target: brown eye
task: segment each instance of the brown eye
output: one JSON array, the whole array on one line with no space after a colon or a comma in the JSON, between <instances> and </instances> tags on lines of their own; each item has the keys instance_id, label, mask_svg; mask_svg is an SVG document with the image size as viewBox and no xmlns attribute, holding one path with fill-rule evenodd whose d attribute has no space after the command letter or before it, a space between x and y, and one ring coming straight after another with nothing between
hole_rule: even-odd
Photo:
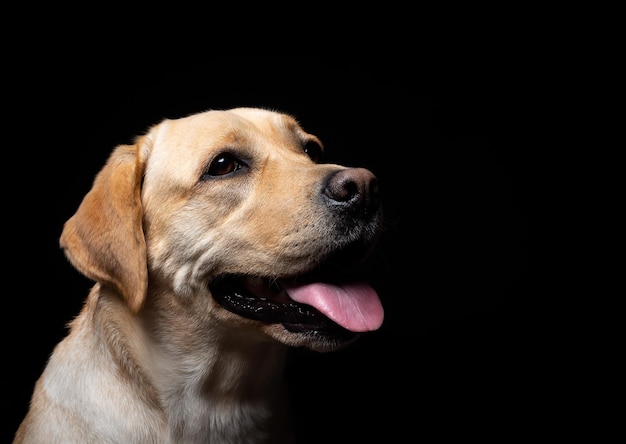
<instances>
[{"instance_id":1,"label":"brown eye","mask_svg":"<svg viewBox=\"0 0 626 444\"><path fill-rule=\"evenodd\" d=\"M316 141L310 140L312 141L307 141L304 145L303 150L309 157L313 162L317 163L321 160L323 152L321 146Z\"/></svg>"},{"instance_id":2,"label":"brown eye","mask_svg":"<svg viewBox=\"0 0 626 444\"><path fill-rule=\"evenodd\" d=\"M213 160L205 171L202 176L203 179L210 177L216 177L228 175L234 173L247 165L231 153L223 153L216 157Z\"/></svg>"}]
</instances>

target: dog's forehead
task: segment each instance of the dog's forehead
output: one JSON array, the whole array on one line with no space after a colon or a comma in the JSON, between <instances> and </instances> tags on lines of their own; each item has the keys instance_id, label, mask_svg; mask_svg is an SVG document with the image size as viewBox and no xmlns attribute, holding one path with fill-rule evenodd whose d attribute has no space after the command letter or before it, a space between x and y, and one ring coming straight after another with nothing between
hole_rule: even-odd
<instances>
[{"instance_id":1,"label":"dog's forehead","mask_svg":"<svg viewBox=\"0 0 626 444\"><path fill-rule=\"evenodd\" d=\"M262 109L246 108L237 108L232 110L220 111L209 111L178 119L163 122L160 135L163 141L172 141L190 149L195 145L207 142L228 142L233 139L240 139L260 137L286 141L291 139L295 142L301 142L307 135L300 127L295 119L288 115Z\"/></svg>"}]
</instances>

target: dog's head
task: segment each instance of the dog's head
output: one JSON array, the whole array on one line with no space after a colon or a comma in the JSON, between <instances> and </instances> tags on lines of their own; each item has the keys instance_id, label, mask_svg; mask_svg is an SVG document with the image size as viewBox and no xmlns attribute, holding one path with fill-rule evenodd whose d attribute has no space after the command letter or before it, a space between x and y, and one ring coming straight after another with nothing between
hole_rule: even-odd
<instances>
[{"instance_id":1,"label":"dog's head","mask_svg":"<svg viewBox=\"0 0 626 444\"><path fill-rule=\"evenodd\" d=\"M291 116L263 109L239 108L225 111L210 111L175 120L166 120L152 128L133 145L117 146L73 217L66 222L60 242L72 264L85 275L120 294L134 313L138 313L147 305L186 305L195 318L263 333L286 344L321 350L332 350L353 340L359 333L380 328L384 312L376 293L357 273L378 238L382 224L382 211L376 177L367 169L320 163L323 147L318 138L305 132Z\"/></svg>"}]
</instances>

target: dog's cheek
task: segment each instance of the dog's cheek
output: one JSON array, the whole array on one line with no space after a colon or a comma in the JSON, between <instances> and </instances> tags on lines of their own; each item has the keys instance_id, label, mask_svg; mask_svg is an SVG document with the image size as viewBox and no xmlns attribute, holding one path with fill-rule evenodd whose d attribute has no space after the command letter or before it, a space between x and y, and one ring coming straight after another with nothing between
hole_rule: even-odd
<instances>
[{"instance_id":1,"label":"dog's cheek","mask_svg":"<svg viewBox=\"0 0 626 444\"><path fill-rule=\"evenodd\" d=\"M224 273L240 273L267 276L297 274L309 269L311 262L316 262L328 252L332 243L330 233L320 218L298 221L277 220L266 218L259 218L257 223L245 225L238 224L239 228L230 232L226 231L218 238L220 247L216 253L221 257L220 268Z\"/></svg>"},{"instance_id":2,"label":"dog's cheek","mask_svg":"<svg viewBox=\"0 0 626 444\"><path fill-rule=\"evenodd\" d=\"M284 190L280 195L272 194L271 199L257 194L241 212L236 225L245 227L245 231L241 232L241 237L249 239L249 245L251 249L256 249L261 257L272 257L274 261L285 262L286 264L302 262L303 258L322 252L332 243L335 232L329 218L329 214L317 192L320 186L309 180L299 184L288 182L278 186Z\"/></svg>"}]
</instances>

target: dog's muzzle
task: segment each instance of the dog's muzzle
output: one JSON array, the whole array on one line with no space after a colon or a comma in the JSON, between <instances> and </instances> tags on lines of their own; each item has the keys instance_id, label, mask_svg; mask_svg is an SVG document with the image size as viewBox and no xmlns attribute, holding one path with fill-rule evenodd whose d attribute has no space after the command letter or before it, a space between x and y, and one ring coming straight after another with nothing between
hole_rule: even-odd
<instances>
[{"instance_id":1,"label":"dog's muzzle","mask_svg":"<svg viewBox=\"0 0 626 444\"><path fill-rule=\"evenodd\" d=\"M310 270L301 275L276 277L229 275L220 277L210 284L213 297L224 308L243 317L268 323L280 323L290 332L313 332L334 338L348 339L361 332L376 330L382 325L384 312L378 294L363 278L366 261L380 233L382 225L382 210L377 179L369 170L361 168L350 168L335 172L328 177L320 194L328 211L330 224L336 234L332 243L333 249L320 256Z\"/></svg>"}]
</instances>

